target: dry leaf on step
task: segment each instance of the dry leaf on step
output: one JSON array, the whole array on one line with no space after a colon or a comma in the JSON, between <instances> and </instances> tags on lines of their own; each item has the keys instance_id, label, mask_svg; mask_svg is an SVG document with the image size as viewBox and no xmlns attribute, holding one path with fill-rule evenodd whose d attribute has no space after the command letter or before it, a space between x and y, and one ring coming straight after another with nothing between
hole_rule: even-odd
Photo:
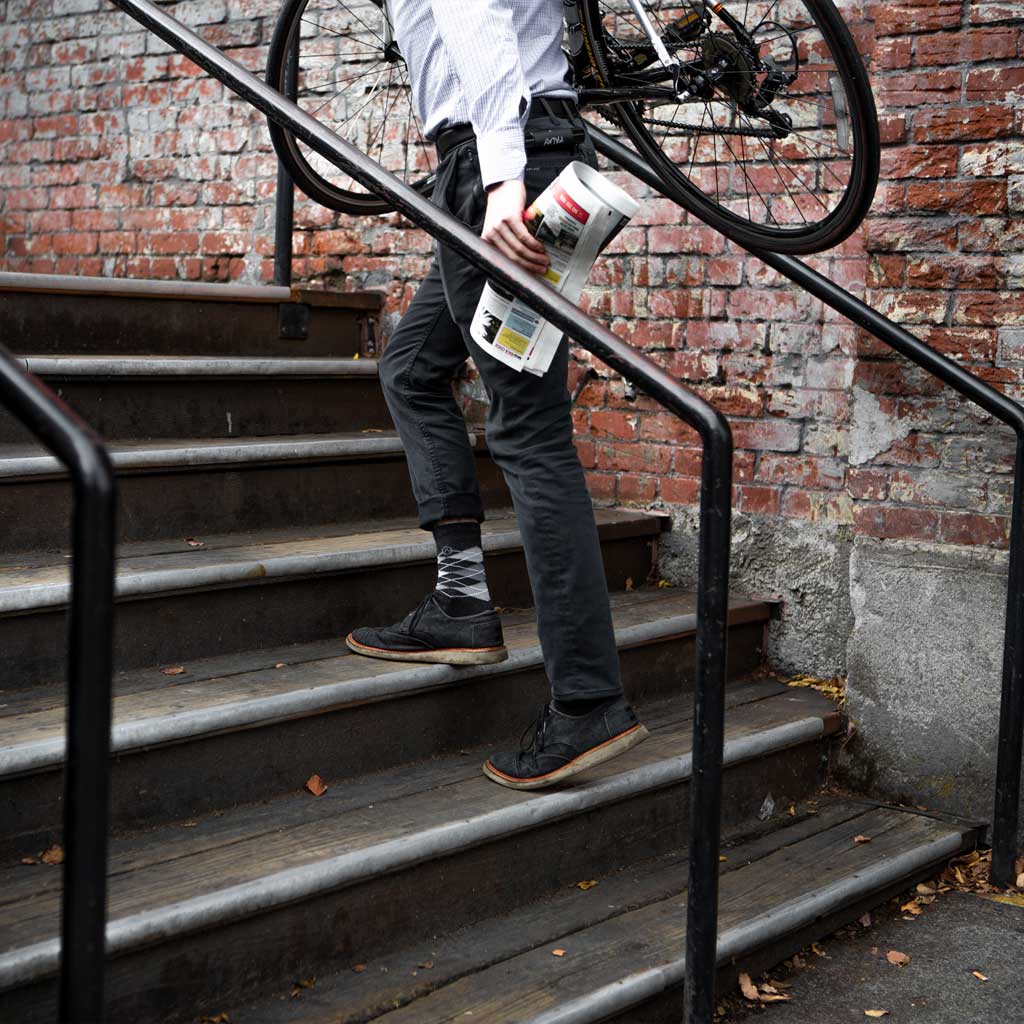
<instances>
[{"instance_id":1,"label":"dry leaf on step","mask_svg":"<svg viewBox=\"0 0 1024 1024\"><path fill-rule=\"evenodd\" d=\"M161 673L168 676L177 676L185 673L186 669L182 666L173 666L161 670Z\"/></svg>"},{"instance_id":2,"label":"dry leaf on step","mask_svg":"<svg viewBox=\"0 0 1024 1024\"><path fill-rule=\"evenodd\" d=\"M858 835L854 837L854 842L858 844L864 843L868 843L872 841L872 837L864 835Z\"/></svg>"},{"instance_id":3,"label":"dry leaf on step","mask_svg":"<svg viewBox=\"0 0 1024 1024\"><path fill-rule=\"evenodd\" d=\"M428 970L433 968L435 962L428 960L417 964L417 968Z\"/></svg>"},{"instance_id":4,"label":"dry leaf on step","mask_svg":"<svg viewBox=\"0 0 1024 1024\"><path fill-rule=\"evenodd\" d=\"M889 1015L889 1011L884 1009L866 1009L864 1012L865 1016L873 1018L881 1018Z\"/></svg>"},{"instance_id":5,"label":"dry leaf on step","mask_svg":"<svg viewBox=\"0 0 1024 1024\"><path fill-rule=\"evenodd\" d=\"M321 778L318 774L314 774L305 782L305 788L314 796L318 797L324 793L328 788Z\"/></svg>"},{"instance_id":6,"label":"dry leaf on step","mask_svg":"<svg viewBox=\"0 0 1024 1024\"><path fill-rule=\"evenodd\" d=\"M739 986L742 993L745 998L751 1001L759 1001L759 994L757 989L751 980L749 974L745 973L740 973L738 979Z\"/></svg>"},{"instance_id":7,"label":"dry leaf on step","mask_svg":"<svg viewBox=\"0 0 1024 1024\"><path fill-rule=\"evenodd\" d=\"M367 969L367 965L364 963L357 963L353 964L351 968L353 972L358 973L364 973Z\"/></svg>"},{"instance_id":8,"label":"dry leaf on step","mask_svg":"<svg viewBox=\"0 0 1024 1024\"><path fill-rule=\"evenodd\" d=\"M564 957L566 954L566 950L560 948L552 950L552 955L559 957Z\"/></svg>"},{"instance_id":9,"label":"dry leaf on step","mask_svg":"<svg viewBox=\"0 0 1024 1024\"><path fill-rule=\"evenodd\" d=\"M183 539L190 547L195 548L205 548L205 542L193 537L187 537Z\"/></svg>"},{"instance_id":10,"label":"dry leaf on step","mask_svg":"<svg viewBox=\"0 0 1024 1024\"><path fill-rule=\"evenodd\" d=\"M33 865L37 864L37 860L35 858L28 856L21 858L21 864L26 865Z\"/></svg>"},{"instance_id":11,"label":"dry leaf on step","mask_svg":"<svg viewBox=\"0 0 1024 1024\"><path fill-rule=\"evenodd\" d=\"M279 662L274 665L275 670L276 669L281 669L285 667L287 667L285 662Z\"/></svg>"},{"instance_id":12,"label":"dry leaf on step","mask_svg":"<svg viewBox=\"0 0 1024 1024\"><path fill-rule=\"evenodd\" d=\"M41 854L40 859L44 864L51 865L58 865L63 863L65 858L64 849L59 845L55 845Z\"/></svg>"},{"instance_id":13,"label":"dry leaf on step","mask_svg":"<svg viewBox=\"0 0 1024 1024\"><path fill-rule=\"evenodd\" d=\"M980 981L985 982L989 980L987 976L978 971L972 971L972 975Z\"/></svg>"},{"instance_id":14,"label":"dry leaf on step","mask_svg":"<svg viewBox=\"0 0 1024 1024\"><path fill-rule=\"evenodd\" d=\"M212 1016L204 1016L200 1018L201 1024L230 1024L230 1018L227 1012L222 1012Z\"/></svg>"},{"instance_id":15,"label":"dry leaf on step","mask_svg":"<svg viewBox=\"0 0 1024 1024\"><path fill-rule=\"evenodd\" d=\"M915 898L900 906L901 912L916 916L922 913L921 907L917 898Z\"/></svg>"},{"instance_id":16,"label":"dry leaf on step","mask_svg":"<svg viewBox=\"0 0 1024 1024\"><path fill-rule=\"evenodd\" d=\"M906 953L894 950L890 950L887 954L887 958L888 962L899 967L906 967L911 961L911 957Z\"/></svg>"},{"instance_id":17,"label":"dry leaf on step","mask_svg":"<svg viewBox=\"0 0 1024 1024\"><path fill-rule=\"evenodd\" d=\"M858 921L861 926L866 928L871 927L872 923L872 917L869 912L862 915L858 920Z\"/></svg>"},{"instance_id":18,"label":"dry leaf on step","mask_svg":"<svg viewBox=\"0 0 1024 1024\"><path fill-rule=\"evenodd\" d=\"M632 592L634 589L634 585L632 577L627 577L625 584L625 592Z\"/></svg>"},{"instance_id":19,"label":"dry leaf on step","mask_svg":"<svg viewBox=\"0 0 1024 1024\"><path fill-rule=\"evenodd\" d=\"M598 880L583 880L577 883L576 882L576 887L584 891L588 890L598 885Z\"/></svg>"},{"instance_id":20,"label":"dry leaf on step","mask_svg":"<svg viewBox=\"0 0 1024 1024\"><path fill-rule=\"evenodd\" d=\"M936 886L932 883L921 883L916 886L916 892L921 896L934 895L936 892Z\"/></svg>"}]
</instances>

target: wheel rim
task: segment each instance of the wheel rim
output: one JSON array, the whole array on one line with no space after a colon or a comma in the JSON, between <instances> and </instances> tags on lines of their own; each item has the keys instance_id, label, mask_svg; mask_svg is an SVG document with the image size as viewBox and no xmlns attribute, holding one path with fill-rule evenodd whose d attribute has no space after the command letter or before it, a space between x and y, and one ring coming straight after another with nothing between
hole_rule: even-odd
<instances>
[{"instance_id":1,"label":"wheel rim","mask_svg":"<svg viewBox=\"0 0 1024 1024\"><path fill-rule=\"evenodd\" d=\"M307 0L297 6L292 27L292 40L298 32L298 90L296 101L308 113L411 186L423 192L431 187L436 163L433 146L425 139L414 106L407 67L390 35L382 5L374 0ZM373 207L383 202L347 174L297 140L289 140L294 159L320 189L340 203L356 207Z\"/></svg>"},{"instance_id":2,"label":"wheel rim","mask_svg":"<svg viewBox=\"0 0 1024 1024\"><path fill-rule=\"evenodd\" d=\"M854 117L852 104L862 102L830 30L806 3L789 0L734 0L727 10L749 31L756 46L757 66L734 32L708 11L709 24L688 39L673 30L680 20L703 14L704 6L684 0L647 0L644 5L671 54L718 76L703 94L683 103L674 99L620 105L621 116L643 135L645 154L680 188L703 205L714 207L722 219L774 238L818 237L849 221L862 194L870 150L864 131L866 116ZM650 82L655 71L633 68L647 56L641 43L647 40L627 0L595 0L603 31L602 48L609 76L616 84Z\"/></svg>"}]
</instances>

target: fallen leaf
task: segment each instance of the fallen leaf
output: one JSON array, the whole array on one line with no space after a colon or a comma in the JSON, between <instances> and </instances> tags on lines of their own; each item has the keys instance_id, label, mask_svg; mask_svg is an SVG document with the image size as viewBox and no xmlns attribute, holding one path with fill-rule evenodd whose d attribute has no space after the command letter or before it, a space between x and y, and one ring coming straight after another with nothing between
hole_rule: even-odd
<instances>
[{"instance_id":1,"label":"fallen leaf","mask_svg":"<svg viewBox=\"0 0 1024 1024\"><path fill-rule=\"evenodd\" d=\"M426 969L428 970L433 968L434 962L430 960L416 964L419 969Z\"/></svg>"},{"instance_id":2,"label":"fallen leaf","mask_svg":"<svg viewBox=\"0 0 1024 1024\"><path fill-rule=\"evenodd\" d=\"M985 982L989 980L987 976L976 970L972 971L972 975L980 981Z\"/></svg>"},{"instance_id":3,"label":"fallen leaf","mask_svg":"<svg viewBox=\"0 0 1024 1024\"><path fill-rule=\"evenodd\" d=\"M791 804L788 811L790 817L795 817L797 812L794 804Z\"/></svg>"},{"instance_id":4,"label":"fallen leaf","mask_svg":"<svg viewBox=\"0 0 1024 1024\"><path fill-rule=\"evenodd\" d=\"M552 955L559 957L564 957L566 954L566 950L560 948L552 950Z\"/></svg>"},{"instance_id":5,"label":"fallen leaf","mask_svg":"<svg viewBox=\"0 0 1024 1024\"><path fill-rule=\"evenodd\" d=\"M65 858L64 849L59 845L55 845L50 848L40 855L40 859L44 864L51 865L58 865L63 863Z\"/></svg>"},{"instance_id":6,"label":"fallen leaf","mask_svg":"<svg viewBox=\"0 0 1024 1024\"><path fill-rule=\"evenodd\" d=\"M351 968L354 973L364 973L367 969L367 965L364 963L357 963L353 964Z\"/></svg>"},{"instance_id":7,"label":"fallen leaf","mask_svg":"<svg viewBox=\"0 0 1024 1024\"><path fill-rule=\"evenodd\" d=\"M194 828L198 826L198 821L194 820L183 821L181 827L186 828Z\"/></svg>"},{"instance_id":8,"label":"fallen leaf","mask_svg":"<svg viewBox=\"0 0 1024 1024\"><path fill-rule=\"evenodd\" d=\"M863 835L858 835L854 837L854 842L858 844L867 843L872 842L872 837L867 836Z\"/></svg>"},{"instance_id":9,"label":"fallen leaf","mask_svg":"<svg viewBox=\"0 0 1024 1024\"><path fill-rule=\"evenodd\" d=\"M670 588L674 587L674 584L664 579L659 579L657 586L658 589L663 589Z\"/></svg>"},{"instance_id":10,"label":"fallen leaf","mask_svg":"<svg viewBox=\"0 0 1024 1024\"><path fill-rule=\"evenodd\" d=\"M916 892L920 895L934 895L936 892L936 886L932 883L919 883L916 887Z\"/></svg>"},{"instance_id":11,"label":"fallen leaf","mask_svg":"<svg viewBox=\"0 0 1024 1024\"><path fill-rule=\"evenodd\" d=\"M793 968L800 969L807 967L807 960L798 954L793 956L792 961Z\"/></svg>"},{"instance_id":12,"label":"fallen leaf","mask_svg":"<svg viewBox=\"0 0 1024 1024\"><path fill-rule=\"evenodd\" d=\"M204 1016L200 1018L201 1024L230 1024L230 1018L227 1012L222 1012L212 1016Z\"/></svg>"},{"instance_id":13,"label":"fallen leaf","mask_svg":"<svg viewBox=\"0 0 1024 1024\"><path fill-rule=\"evenodd\" d=\"M634 585L632 577L627 577L625 584L625 592L632 592L634 589Z\"/></svg>"},{"instance_id":14,"label":"fallen leaf","mask_svg":"<svg viewBox=\"0 0 1024 1024\"><path fill-rule=\"evenodd\" d=\"M576 887L584 891L588 890L598 885L598 880L583 880L577 883L576 882Z\"/></svg>"},{"instance_id":15,"label":"fallen leaf","mask_svg":"<svg viewBox=\"0 0 1024 1024\"><path fill-rule=\"evenodd\" d=\"M276 669L281 669L287 667L285 662L281 662L277 663L273 666Z\"/></svg>"},{"instance_id":16,"label":"fallen leaf","mask_svg":"<svg viewBox=\"0 0 1024 1024\"><path fill-rule=\"evenodd\" d=\"M880 1018L889 1015L889 1011L882 1009L867 1009L863 1012L866 1016L874 1018Z\"/></svg>"},{"instance_id":17,"label":"fallen leaf","mask_svg":"<svg viewBox=\"0 0 1024 1024\"><path fill-rule=\"evenodd\" d=\"M190 547L195 548L201 548L205 547L205 542L192 537L187 537L183 539Z\"/></svg>"},{"instance_id":18,"label":"fallen leaf","mask_svg":"<svg viewBox=\"0 0 1024 1024\"><path fill-rule=\"evenodd\" d=\"M759 1001L759 994L757 989L751 980L749 974L745 973L739 973L738 981L741 992L745 998L751 1001Z\"/></svg>"},{"instance_id":19,"label":"fallen leaf","mask_svg":"<svg viewBox=\"0 0 1024 1024\"><path fill-rule=\"evenodd\" d=\"M21 863L24 865L34 865L38 863L35 858L29 856L21 858Z\"/></svg>"},{"instance_id":20,"label":"fallen leaf","mask_svg":"<svg viewBox=\"0 0 1024 1024\"><path fill-rule=\"evenodd\" d=\"M1014 887L1024 889L1024 871L1017 876Z\"/></svg>"},{"instance_id":21,"label":"fallen leaf","mask_svg":"<svg viewBox=\"0 0 1024 1024\"><path fill-rule=\"evenodd\" d=\"M161 673L168 676L177 676L185 673L186 669L182 666L175 666L162 669Z\"/></svg>"},{"instance_id":22,"label":"fallen leaf","mask_svg":"<svg viewBox=\"0 0 1024 1024\"><path fill-rule=\"evenodd\" d=\"M719 857L719 861L720 863L725 862L727 862L728 858L724 855L720 855Z\"/></svg>"},{"instance_id":23,"label":"fallen leaf","mask_svg":"<svg viewBox=\"0 0 1024 1024\"><path fill-rule=\"evenodd\" d=\"M318 774L314 774L305 782L305 788L314 796L318 797L328 790L327 786Z\"/></svg>"},{"instance_id":24,"label":"fallen leaf","mask_svg":"<svg viewBox=\"0 0 1024 1024\"><path fill-rule=\"evenodd\" d=\"M994 901L1017 907L1024 907L1024 894L1014 894L1012 895L994 895L986 897Z\"/></svg>"},{"instance_id":25,"label":"fallen leaf","mask_svg":"<svg viewBox=\"0 0 1024 1024\"><path fill-rule=\"evenodd\" d=\"M916 897L900 907L901 912L916 916L922 913L922 910Z\"/></svg>"},{"instance_id":26,"label":"fallen leaf","mask_svg":"<svg viewBox=\"0 0 1024 1024\"><path fill-rule=\"evenodd\" d=\"M906 967L911 961L911 957L905 953L899 951L891 950L887 954L887 958L888 962L899 967Z\"/></svg>"},{"instance_id":27,"label":"fallen leaf","mask_svg":"<svg viewBox=\"0 0 1024 1024\"><path fill-rule=\"evenodd\" d=\"M862 916L857 920L861 926L866 928L871 927L873 919L869 911Z\"/></svg>"},{"instance_id":28,"label":"fallen leaf","mask_svg":"<svg viewBox=\"0 0 1024 1024\"><path fill-rule=\"evenodd\" d=\"M827 952L820 944L816 943L811 943L811 949L816 955L820 957L829 958Z\"/></svg>"},{"instance_id":29,"label":"fallen leaf","mask_svg":"<svg viewBox=\"0 0 1024 1024\"><path fill-rule=\"evenodd\" d=\"M314 976L304 979L299 979L294 982L295 987L302 989L310 989L314 987L316 983L316 977Z\"/></svg>"}]
</instances>

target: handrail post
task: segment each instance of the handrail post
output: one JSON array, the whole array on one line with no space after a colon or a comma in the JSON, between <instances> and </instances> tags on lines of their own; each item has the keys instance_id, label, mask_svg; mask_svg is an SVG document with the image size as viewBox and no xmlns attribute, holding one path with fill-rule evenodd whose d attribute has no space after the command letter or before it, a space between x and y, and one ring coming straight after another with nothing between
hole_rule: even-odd
<instances>
[{"instance_id":1,"label":"handrail post","mask_svg":"<svg viewBox=\"0 0 1024 1024\"><path fill-rule=\"evenodd\" d=\"M109 810L109 779L116 486L110 459L100 439L85 422L41 382L28 373L4 347L0 345L0 400L69 469L74 489L70 614L68 624L68 666L63 843L64 847L59 1004L59 1024L95 1024L104 1018L106 875Z\"/></svg>"},{"instance_id":2,"label":"handrail post","mask_svg":"<svg viewBox=\"0 0 1024 1024\"><path fill-rule=\"evenodd\" d=\"M714 1018L716 1000L718 895L727 640L733 446L729 425L722 419L717 430L702 431L702 468L701 475L695 694L690 803L690 828L684 1004L684 1024L710 1024Z\"/></svg>"},{"instance_id":3,"label":"handrail post","mask_svg":"<svg viewBox=\"0 0 1024 1024\"><path fill-rule=\"evenodd\" d=\"M1014 868L1018 847L1019 814L1021 793L1021 768L1024 743L1024 662L1021 645L1024 639L1024 509L1024 437L1018 432L1016 439L1015 470L1012 509L999 735L997 749L996 783L993 816L991 882L1002 889L1013 885L1016 879Z\"/></svg>"},{"instance_id":4,"label":"handrail post","mask_svg":"<svg viewBox=\"0 0 1024 1024\"><path fill-rule=\"evenodd\" d=\"M279 158L275 198L274 261L274 285L290 287L292 283L292 249L293 243L295 190L293 181L283 162ZM290 47L285 66L286 95L294 101L298 90L298 39Z\"/></svg>"}]
</instances>

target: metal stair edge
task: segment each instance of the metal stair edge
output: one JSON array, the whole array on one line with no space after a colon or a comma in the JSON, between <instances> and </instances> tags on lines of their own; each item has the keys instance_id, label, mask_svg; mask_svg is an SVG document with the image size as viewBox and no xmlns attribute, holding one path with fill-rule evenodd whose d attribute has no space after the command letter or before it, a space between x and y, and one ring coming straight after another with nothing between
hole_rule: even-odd
<instances>
[{"instance_id":1,"label":"metal stair edge","mask_svg":"<svg viewBox=\"0 0 1024 1024\"><path fill-rule=\"evenodd\" d=\"M270 463L291 463L318 460L344 461L381 456L404 456L404 449L395 431L365 433L349 433L309 435L294 437L281 436L210 439L194 439L185 444L176 445L157 442L138 442L125 445L111 444L107 447L116 473L171 469L185 469L226 466L264 465ZM67 476L64 467L56 458L26 448L23 454L6 455L0 447L0 482L11 482L30 478ZM477 447L481 439L471 431L468 435L471 445Z\"/></svg>"},{"instance_id":2,"label":"metal stair edge","mask_svg":"<svg viewBox=\"0 0 1024 1024\"><path fill-rule=\"evenodd\" d=\"M433 540L425 536L421 541L394 544L378 543L362 549L332 550L250 557L213 564L165 569L126 570L119 568L115 582L115 595L118 599L146 597L161 594L252 583L258 581L353 571L431 560L436 554ZM23 583L4 588L0 576L0 615L24 614L66 606L70 596L70 582ZM664 529L664 517L629 509L630 519L624 522L599 524L599 533L617 532L625 526L632 526L632 535L656 535ZM490 554L522 549L522 538L517 525L483 534L483 551ZM328 547L329 538L320 539L321 547Z\"/></svg>"},{"instance_id":3,"label":"metal stair edge","mask_svg":"<svg viewBox=\"0 0 1024 1024\"><path fill-rule=\"evenodd\" d=\"M347 852L294 868L288 868L220 890L114 920L107 925L107 956L229 923L458 851L687 781L692 775L692 756L690 752L628 770L583 787L549 793L537 798L383 841L372 847ZM723 766L736 765L826 737L828 726L824 717L815 714L725 741ZM38 981L58 972L61 942L54 938L0 954L0 992Z\"/></svg>"},{"instance_id":4,"label":"metal stair edge","mask_svg":"<svg viewBox=\"0 0 1024 1024\"><path fill-rule=\"evenodd\" d=\"M379 364L373 359L306 357L147 356L139 355L119 356L45 355L17 355L18 362L29 372L46 377L116 378L203 377L229 378L268 377L377 377Z\"/></svg>"}]
</instances>

